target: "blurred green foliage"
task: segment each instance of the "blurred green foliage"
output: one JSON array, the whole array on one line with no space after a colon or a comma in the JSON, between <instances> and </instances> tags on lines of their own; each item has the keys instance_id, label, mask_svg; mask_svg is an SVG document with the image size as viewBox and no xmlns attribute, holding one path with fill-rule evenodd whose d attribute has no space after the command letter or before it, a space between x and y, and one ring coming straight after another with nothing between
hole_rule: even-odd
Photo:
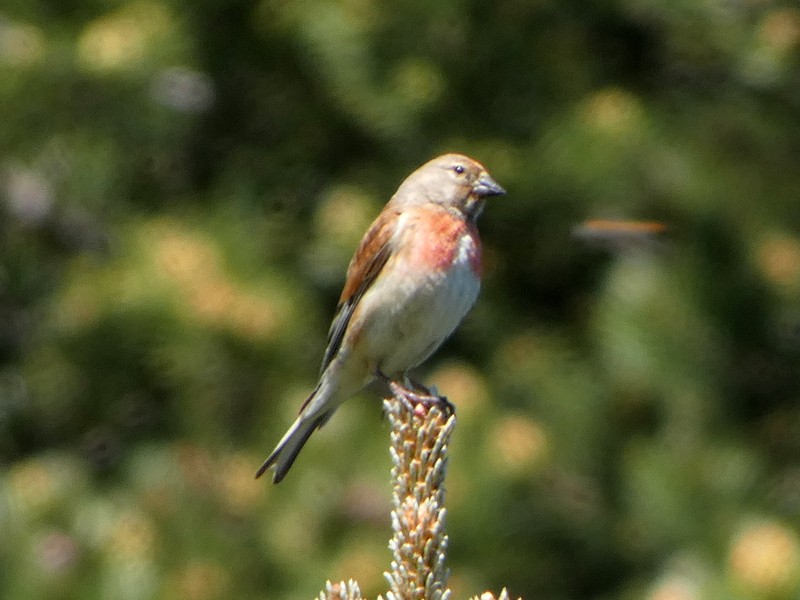
<instances>
[{"instance_id":1,"label":"blurred green foliage","mask_svg":"<svg viewBox=\"0 0 800 600\"><path fill-rule=\"evenodd\" d=\"M285 483L277 487L251 477L314 383L328 325L350 255L367 225L405 175L439 151L460 150L481 160L510 193L488 206L481 225L488 257L484 293L467 322L422 374L460 407L448 482L451 583L456 599L505 585L527 599L790 599L800 590L800 8L777 0L722 1L378 0L9 0L0 9L0 480L0 598L121 599L310 598L330 579L357 578L370 598L386 589L381 574L389 562L388 432L374 396L352 400L310 443ZM666 224L667 234L600 233L579 226L591 218L639 219Z\"/></svg>"}]
</instances>

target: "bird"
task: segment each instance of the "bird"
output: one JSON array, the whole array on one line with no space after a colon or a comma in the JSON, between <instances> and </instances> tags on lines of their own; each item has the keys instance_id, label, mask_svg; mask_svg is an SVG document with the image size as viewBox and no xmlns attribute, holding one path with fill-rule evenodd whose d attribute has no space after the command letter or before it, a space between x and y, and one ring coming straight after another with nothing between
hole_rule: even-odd
<instances>
[{"instance_id":1,"label":"bird","mask_svg":"<svg viewBox=\"0 0 800 600\"><path fill-rule=\"evenodd\" d=\"M256 473L257 479L274 466L273 483L279 483L285 476L311 434L324 425L343 402L374 381L409 383L408 372L428 359L454 331L473 306L478 296L481 282L481 244L476 224L488 197L505 195L505 191L479 162L462 154L448 153L432 159L415 170L403 181L364 235L348 267L344 285L329 331L318 383L301 407L297 418Z\"/></svg>"}]
</instances>

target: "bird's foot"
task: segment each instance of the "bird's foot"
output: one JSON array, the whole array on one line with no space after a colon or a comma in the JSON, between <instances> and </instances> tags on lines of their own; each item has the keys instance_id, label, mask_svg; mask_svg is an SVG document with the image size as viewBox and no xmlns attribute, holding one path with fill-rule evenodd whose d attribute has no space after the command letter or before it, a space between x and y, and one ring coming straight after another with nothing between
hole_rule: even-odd
<instances>
[{"instance_id":1,"label":"bird's foot","mask_svg":"<svg viewBox=\"0 0 800 600\"><path fill-rule=\"evenodd\" d=\"M429 389L415 382L407 380L405 386L395 381L389 383L390 388L395 397L401 400L411 412L420 415L424 415L430 407L437 406L447 416L451 415L455 413L455 406L444 396L440 395L436 392L435 388ZM411 385L413 385L415 389L411 389Z\"/></svg>"}]
</instances>

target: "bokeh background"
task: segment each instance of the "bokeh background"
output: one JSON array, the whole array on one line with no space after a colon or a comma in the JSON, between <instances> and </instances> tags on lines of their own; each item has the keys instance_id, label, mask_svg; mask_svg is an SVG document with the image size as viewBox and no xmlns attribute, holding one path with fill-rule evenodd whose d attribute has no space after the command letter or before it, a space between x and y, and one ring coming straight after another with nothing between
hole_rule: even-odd
<instances>
[{"instance_id":1,"label":"bokeh background","mask_svg":"<svg viewBox=\"0 0 800 600\"><path fill-rule=\"evenodd\" d=\"M800 7L777 0L339 0L4 0L0 16L0 597L11 599L301 599L314 597L328 579L357 578L369 598L385 591L389 533L388 431L377 399L367 393L349 403L311 441L284 484L252 478L314 384L329 324L349 257L366 227L401 180L420 163L445 150L463 151L484 162L509 195L490 203L481 221L487 272L481 300L459 332L420 374L459 406L447 486L454 599L498 588L532 599L789 600L800 594ZM661 224L612 231L585 224L586 219L625 219Z\"/></svg>"}]
</instances>

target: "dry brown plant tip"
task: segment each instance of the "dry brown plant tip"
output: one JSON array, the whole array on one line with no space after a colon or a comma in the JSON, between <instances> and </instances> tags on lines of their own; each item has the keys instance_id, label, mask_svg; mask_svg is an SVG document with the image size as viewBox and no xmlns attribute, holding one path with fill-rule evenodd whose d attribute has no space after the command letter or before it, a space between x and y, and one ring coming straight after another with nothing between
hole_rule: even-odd
<instances>
[{"instance_id":1,"label":"dry brown plant tip","mask_svg":"<svg viewBox=\"0 0 800 600\"><path fill-rule=\"evenodd\" d=\"M390 571L385 574L390 586L388 600L446 600L451 595L446 585L449 572L445 565L448 538L445 526L446 517L444 483L447 465L447 447L456 421L455 416L444 403L432 402L422 405L414 402L416 395L406 396L401 386L392 386L394 398L384 400L384 408L391 426L391 445L393 493L392 527L394 534L389 544L393 557Z\"/></svg>"},{"instance_id":2,"label":"dry brown plant tip","mask_svg":"<svg viewBox=\"0 0 800 600\"><path fill-rule=\"evenodd\" d=\"M445 566L447 546L445 495L444 485L448 459L448 446L456 421L453 407L445 398L427 390L422 394L392 381L390 386L393 396L384 400L384 409L391 427L391 440L392 478L393 486L391 520L393 535L389 543L392 554L391 569L384 574L390 588L386 595L386 600L450 600L451 592L447 585L449 571ZM317 600L363 600L357 581L327 583L325 590L320 593ZM504 588L497 598L489 591L471 600L511 600Z\"/></svg>"}]
</instances>

